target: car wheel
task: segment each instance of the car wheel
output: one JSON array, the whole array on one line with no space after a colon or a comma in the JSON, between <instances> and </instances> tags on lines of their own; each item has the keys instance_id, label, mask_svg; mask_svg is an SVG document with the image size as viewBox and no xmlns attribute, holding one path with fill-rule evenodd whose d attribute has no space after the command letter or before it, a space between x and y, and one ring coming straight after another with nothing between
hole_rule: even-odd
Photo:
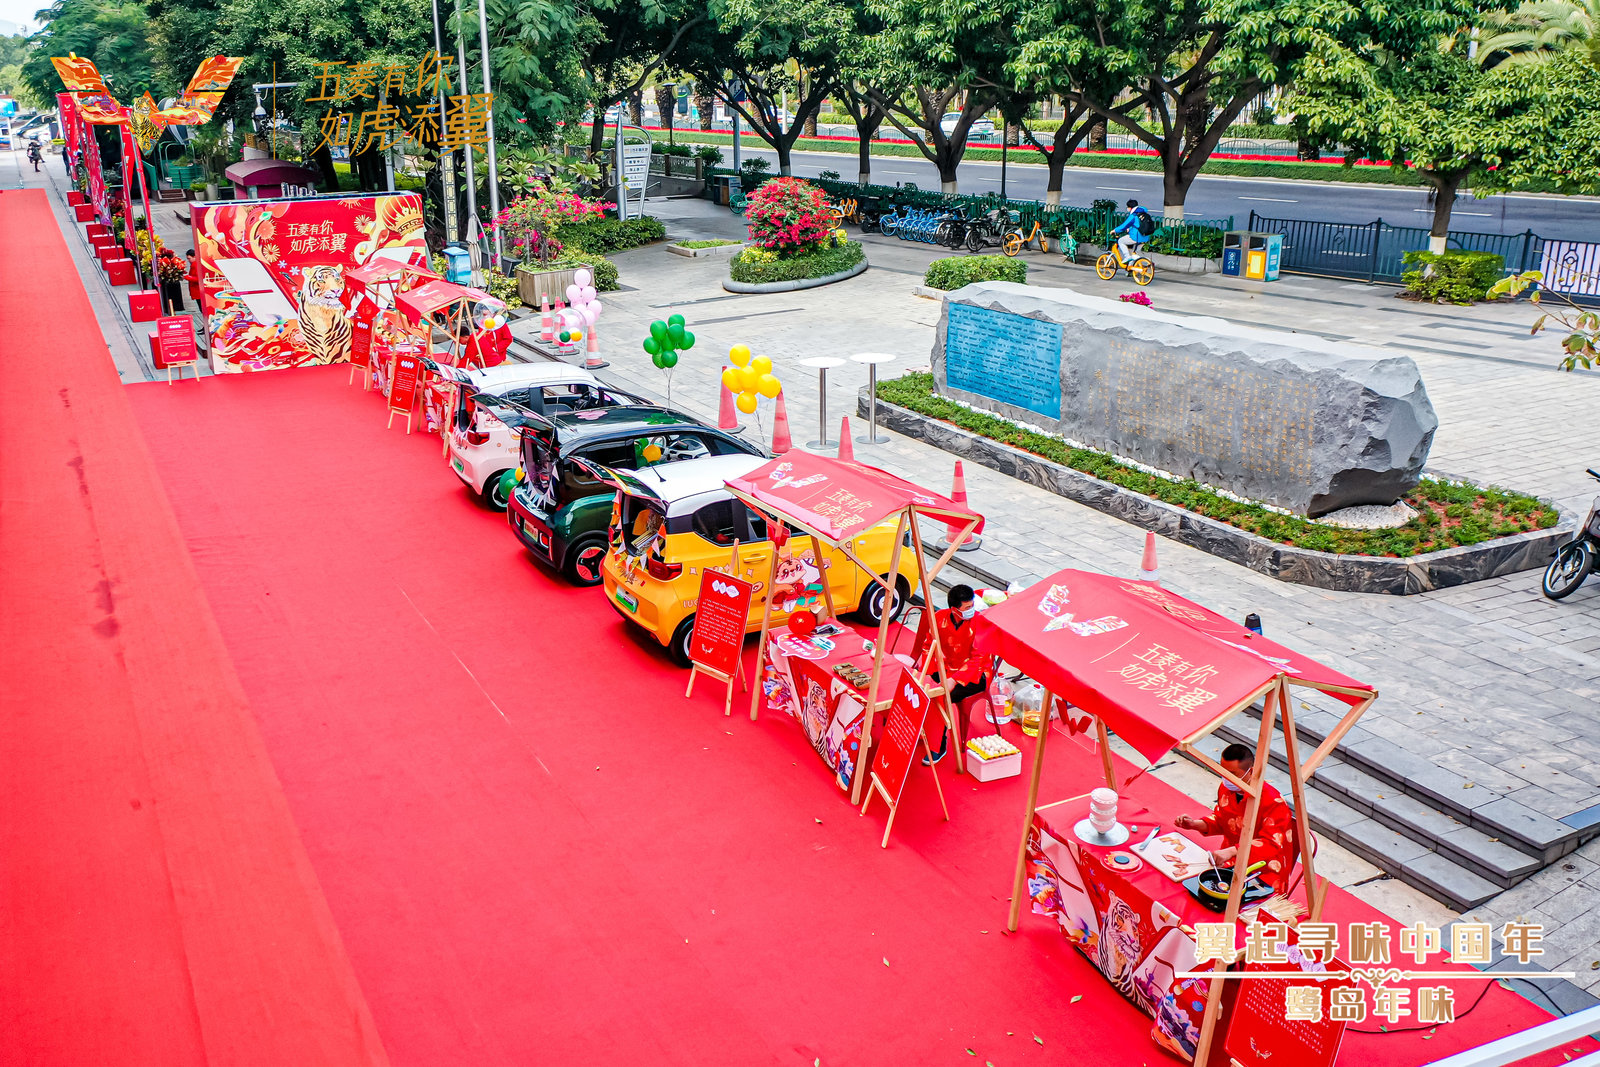
<instances>
[{"instance_id":1,"label":"car wheel","mask_svg":"<svg viewBox=\"0 0 1600 1067\"><path fill-rule=\"evenodd\" d=\"M694 619L693 614L683 620L676 629L667 648L669 655L674 662L681 667L688 668L692 666L690 651Z\"/></svg>"},{"instance_id":2,"label":"car wheel","mask_svg":"<svg viewBox=\"0 0 1600 1067\"><path fill-rule=\"evenodd\" d=\"M863 622L873 626L881 625L886 592L882 586L874 582L865 591L857 608L856 614ZM908 583L904 577L897 577L895 581L895 597L889 616L891 622L898 619L904 607L909 590Z\"/></svg>"},{"instance_id":3,"label":"car wheel","mask_svg":"<svg viewBox=\"0 0 1600 1067\"><path fill-rule=\"evenodd\" d=\"M508 497L502 489L502 482L505 471L497 471L486 482L480 494L485 505L496 511L505 511L508 506Z\"/></svg>"},{"instance_id":4,"label":"car wheel","mask_svg":"<svg viewBox=\"0 0 1600 1067\"><path fill-rule=\"evenodd\" d=\"M590 535L579 540L569 547L563 563L563 574L573 584L587 587L601 584L603 577L602 565L607 551L607 543L604 537L597 535Z\"/></svg>"}]
</instances>

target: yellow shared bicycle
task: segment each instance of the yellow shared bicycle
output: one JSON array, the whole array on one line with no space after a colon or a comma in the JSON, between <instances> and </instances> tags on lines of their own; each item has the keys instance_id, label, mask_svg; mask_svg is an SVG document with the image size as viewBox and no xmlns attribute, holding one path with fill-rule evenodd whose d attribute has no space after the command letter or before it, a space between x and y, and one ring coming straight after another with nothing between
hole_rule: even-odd
<instances>
[{"instance_id":1,"label":"yellow shared bicycle","mask_svg":"<svg viewBox=\"0 0 1600 1067\"><path fill-rule=\"evenodd\" d=\"M1140 286L1146 286L1154 279L1154 263L1142 254L1143 244L1137 245L1132 259L1127 261L1123 259L1117 246L1113 243L1111 247L1096 260L1095 269L1098 276L1103 280L1111 280L1119 270L1125 270L1133 281Z\"/></svg>"}]
</instances>

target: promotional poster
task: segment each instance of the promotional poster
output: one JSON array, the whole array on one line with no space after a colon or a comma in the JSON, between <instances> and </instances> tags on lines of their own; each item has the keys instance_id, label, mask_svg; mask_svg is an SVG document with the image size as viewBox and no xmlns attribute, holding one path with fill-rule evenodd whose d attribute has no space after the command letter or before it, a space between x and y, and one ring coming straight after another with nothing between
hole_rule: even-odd
<instances>
[{"instance_id":1,"label":"promotional poster","mask_svg":"<svg viewBox=\"0 0 1600 1067\"><path fill-rule=\"evenodd\" d=\"M379 257L425 264L427 256L420 195L406 193L354 197L229 201L193 206L191 216L202 289L202 306L211 347L213 372L232 373L346 362L351 356L353 325L343 299L345 272Z\"/></svg>"}]
</instances>

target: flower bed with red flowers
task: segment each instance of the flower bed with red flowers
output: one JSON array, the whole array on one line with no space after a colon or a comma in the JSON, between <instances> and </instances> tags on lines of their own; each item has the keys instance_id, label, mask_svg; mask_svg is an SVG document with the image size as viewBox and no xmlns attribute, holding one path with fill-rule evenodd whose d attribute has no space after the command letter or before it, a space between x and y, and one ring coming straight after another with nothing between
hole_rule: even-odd
<instances>
[{"instance_id":1,"label":"flower bed with red flowers","mask_svg":"<svg viewBox=\"0 0 1600 1067\"><path fill-rule=\"evenodd\" d=\"M783 256L790 256L823 248L829 244L833 231L832 218L824 191L807 181L791 177L780 177L766 182L748 196L745 216L753 244Z\"/></svg>"}]
</instances>

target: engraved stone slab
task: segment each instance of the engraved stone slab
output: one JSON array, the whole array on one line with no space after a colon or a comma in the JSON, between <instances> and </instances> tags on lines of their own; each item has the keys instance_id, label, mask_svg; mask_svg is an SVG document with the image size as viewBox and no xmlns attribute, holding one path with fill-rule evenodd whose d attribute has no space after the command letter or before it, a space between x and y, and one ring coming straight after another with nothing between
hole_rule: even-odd
<instances>
[{"instance_id":1,"label":"engraved stone slab","mask_svg":"<svg viewBox=\"0 0 1600 1067\"><path fill-rule=\"evenodd\" d=\"M1393 503L1418 483L1438 423L1418 370L1410 358L1307 335L1237 326L1217 319L1171 315L1078 293L989 281L957 289L944 301L932 356L937 389L957 399L1134 461L1311 517L1350 506Z\"/></svg>"}]
</instances>

